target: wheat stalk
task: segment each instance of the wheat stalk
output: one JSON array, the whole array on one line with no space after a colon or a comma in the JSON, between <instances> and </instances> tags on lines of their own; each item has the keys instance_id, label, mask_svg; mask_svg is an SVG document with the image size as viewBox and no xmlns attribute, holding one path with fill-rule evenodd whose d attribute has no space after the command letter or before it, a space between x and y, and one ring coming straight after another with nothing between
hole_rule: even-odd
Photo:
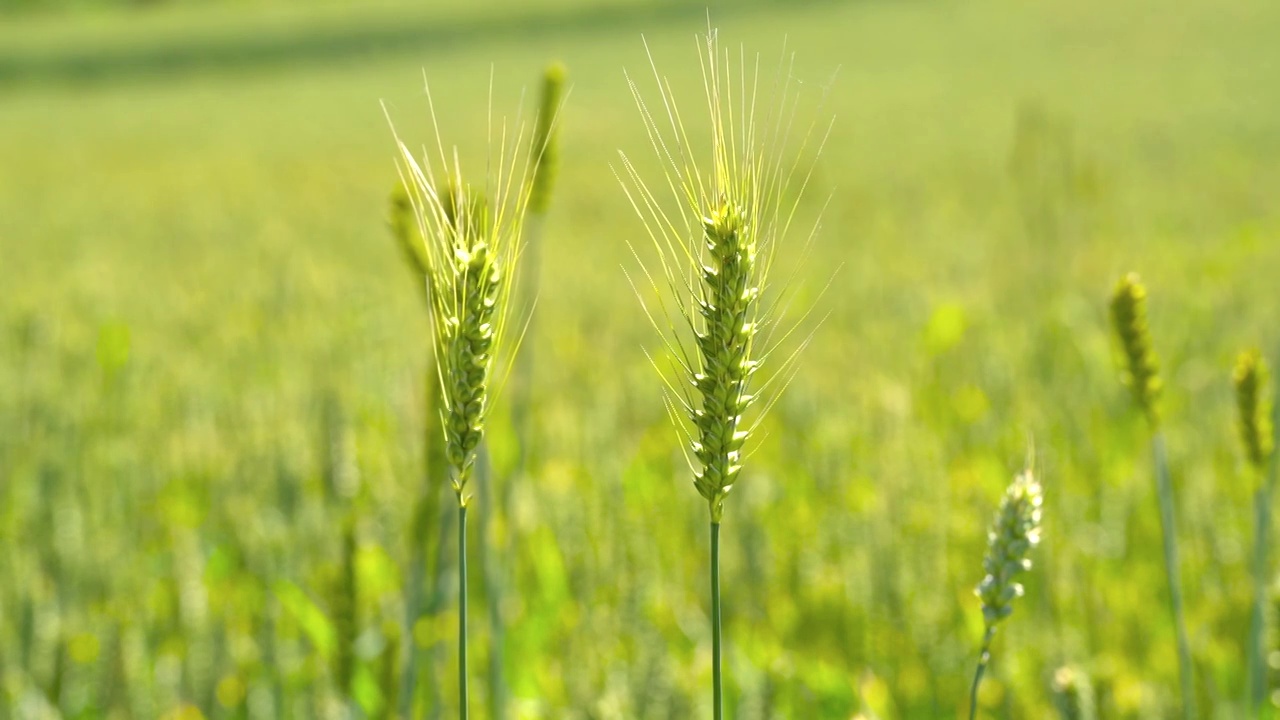
<instances>
[{"instance_id":1,"label":"wheat stalk","mask_svg":"<svg viewBox=\"0 0 1280 720\"><path fill-rule=\"evenodd\" d=\"M1153 428L1158 428L1160 420L1158 405L1163 386L1159 374L1159 362L1153 348L1146 313L1147 290L1136 273L1128 273L1119 280L1112 296L1111 309L1112 320L1125 356L1127 372L1127 382L1133 393L1134 401L1147 417Z\"/></svg>"},{"instance_id":2,"label":"wheat stalk","mask_svg":"<svg viewBox=\"0 0 1280 720\"><path fill-rule=\"evenodd\" d=\"M1147 290L1136 273L1128 273L1120 279L1113 293L1111 304L1112 320L1125 357L1128 381L1136 404L1146 416L1151 433L1151 443L1161 521L1163 553L1177 643L1184 718L1191 720L1197 717L1193 665L1183 606L1173 492L1158 403L1162 388L1158 360L1151 341L1146 312Z\"/></svg>"},{"instance_id":3,"label":"wheat stalk","mask_svg":"<svg viewBox=\"0 0 1280 720\"><path fill-rule=\"evenodd\" d=\"M999 623L1013 613L1013 601L1024 594L1024 588L1015 578L1033 567L1028 553L1040 542L1043 492L1040 484L1031 470L1027 469L1017 476L1007 489L988 531L988 547L983 564L986 575L974 591L981 601L985 628L979 662L970 691L970 720L976 717L978 691L990 658L990 647Z\"/></svg>"},{"instance_id":4,"label":"wheat stalk","mask_svg":"<svg viewBox=\"0 0 1280 720\"><path fill-rule=\"evenodd\" d=\"M431 309L433 350L441 392L439 397L445 456L450 468L450 482L458 502L459 641L458 646L460 718L468 717L467 654L467 551L466 520L469 501L468 483L473 474L494 391L495 361L509 339L510 299L520 253L521 230L530 199L530 178L538 161L529 151L522 125L510 132L504 122L495 130L490 109L489 159L482 189L467 183L456 148L446 154L429 88L427 96L436 137L435 156L420 163L413 152L397 137L400 174L425 251L421 255ZM408 251L411 260L419 254Z\"/></svg>"},{"instance_id":5,"label":"wheat stalk","mask_svg":"<svg viewBox=\"0 0 1280 720\"><path fill-rule=\"evenodd\" d=\"M1273 445L1272 406L1266 393L1269 375L1267 365L1260 352L1255 350L1240 353L1233 374L1237 403L1239 432L1247 463L1256 477L1254 493L1255 519L1255 542L1253 562L1254 594L1249 635L1247 639L1246 686L1246 704L1252 717L1256 716L1266 696L1265 633L1265 609L1267 588L1268 544L1272 483L1264 479L1272 459Z\"/></svg>"},{"instance_id":6,"label":"wheat stalk","mask_svg":"<svg viewBox=\"0 0 1280 720\"><path fill-rule=\"evenodd\" d=\"M742 52L736 62L719 45L715 29L698 39L711 139L710 166L700 166L669 83L661 76L650 53L650 66L659 89L660 103L651 109L634 79L626 76L655 154L665 168L661 182L649 185L625 153L620 152L623 188L644 225L658 260L647 266L634 246L632 250L656 299L647 303L637 286L643 308L667 346L677 378L667 377L667 408L682 432L695 488L709 506L714 718L723 715L719 562L719 540L725 500L741 473L743 448L755 426L743 418L770 382L756 382L756 375L776 345L768 340L774 306L762 304L776 247L787 234L799 200L784 202L784 193L796 179L802 193L810 175L798 172L800 160L784 162L797 98L780 71L768 104L758 105L759 58L750 65ZM801 154L815 136L826 140L810 126L799 145ZM781 364L789 369L795 354Z\"/></svg>"}]
</instances>

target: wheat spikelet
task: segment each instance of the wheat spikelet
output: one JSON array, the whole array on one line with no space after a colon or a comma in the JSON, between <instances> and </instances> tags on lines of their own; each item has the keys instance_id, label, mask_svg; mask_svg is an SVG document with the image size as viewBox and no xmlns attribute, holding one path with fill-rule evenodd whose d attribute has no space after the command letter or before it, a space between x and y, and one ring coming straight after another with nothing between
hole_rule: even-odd
<instances>
[{"instance_id":1,"label":"wheat spikelet","mask_svg":"<svg viewBox=\"0 0 1280 720\"><path fill-rule=\"evenodd\" d=\"M1146 312L1147 290L1136 273L1128 273L1119 280L1112 296L1111 309L1112 320L1123 349L1127 366L1128 380L1136 402L1154 426L1159 425L1159 412L1158 403L1162 389L1158 359L1154 351L1149 330Z\"/></svg>"}]
</instances>

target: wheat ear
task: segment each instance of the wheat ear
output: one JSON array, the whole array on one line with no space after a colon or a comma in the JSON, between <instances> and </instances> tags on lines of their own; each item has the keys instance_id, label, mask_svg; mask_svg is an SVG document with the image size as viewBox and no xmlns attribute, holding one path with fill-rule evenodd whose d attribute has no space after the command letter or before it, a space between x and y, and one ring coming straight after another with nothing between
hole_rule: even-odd
<instances>
[{"instance_id":1,"label":"wheat ear","mask_svg":"<svg viewBox=\"0 0 1280 720\"><path fill-rule=\"evenodd\" d=\"M990 647L998 625L1013 612L1013 601L1024 594L1024 588L1015 578L1032 568L1029 552L1040 542L1043 495L1042 488L1029 468L1017 476L1007 489L988 531L988 547L983 564L986 575L974 591L981 601L985 628L979 662L970 691L970 720L976 717L978 691L990 658Z\"/></svg>"}]
</instances>

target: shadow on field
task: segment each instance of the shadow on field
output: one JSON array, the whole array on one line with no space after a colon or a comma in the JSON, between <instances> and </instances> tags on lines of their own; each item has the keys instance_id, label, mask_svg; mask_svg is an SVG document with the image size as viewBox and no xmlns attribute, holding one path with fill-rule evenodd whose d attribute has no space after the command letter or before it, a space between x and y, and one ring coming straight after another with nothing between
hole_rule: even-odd
<instances>
[{"instance_id":1,"label":"shadow on field","mask_svg":"<svg viewBox=\"0 0 1280 720\"><path fill-rule=\"evenodd\" d=\"M157 38L143 45L82 47L40 54L0 54L0 85L66 84L84 86L131 79L170 78L183 73L259 69L309 63L336 63L354 58L410 51L440 53L473 43L625 29L642 23L687 21L708 14L708 2L669 0L639 5L583 7L557 11L519 11L493 16L445 20L407 17L390 17L338 27L318 27L289 31L262 32L215 38ZM711 14L717 19L764 11L836 4L845 0L741 0L737 2L711 2Z\"/></svg>"}]
</instances>

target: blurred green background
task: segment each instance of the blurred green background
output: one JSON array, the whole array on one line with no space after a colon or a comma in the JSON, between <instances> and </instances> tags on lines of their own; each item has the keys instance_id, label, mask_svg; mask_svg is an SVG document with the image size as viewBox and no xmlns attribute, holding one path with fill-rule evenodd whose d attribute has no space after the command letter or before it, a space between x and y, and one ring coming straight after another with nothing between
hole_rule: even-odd
<instances>
[{"instance_id":1,"label":"blurred green background","mask_svg":"<svg viewBox=\"0 0 1280 720\"><path fill-rule=\"evenodd\" d=\"M492 481L478 491L472 586L472 708L477 718L705 718L711 701L706 519L643 349L657 344L624 273L644 232L610 171L618 149L647 158L649 146L622 72L649 72L642 35L677 96L694 108L702 92L695 34L707 27L705 3L630 0L503 2L7 2L0 28L0 718L175 718L449 717L456 708L450 530L443 517L413 517L441 479L424 480L422 399L430 336L420 294L385 226L396 153L382 104L411 145L431 139L422 79L429 79L444 133L479 163L491 88L496 111L532 110L542 67L557 58L570 68L560 180L545 233L527 394L508 386L490 426ZM1065 665L1088 673L1104 718L1170 718L1176 707L1177 670L1144 427L1120 382L1105 298L1120 272L1138 269L1150 285L1153 333L1166 370L1168 423L1199 704L1207 718L1242 718L1254 485L1237 451L1229 371L1236 350L1275 347L1280 245L1280 6L1271 0L712 2L723 40L774 59L785 45L797 52L793 75L836 121L800 215L813 220L830 197L818 239L791 287L822 318L788 391L766 420L727 512L722 556L731 718L960 718L983 627L976 597L988 520L1032 441L1046 490L1046 529L1025 598L998 637L982 700L985 718L1054 718L1052 676ZM526 395L531 441L519 448L511 403ZM504 716L491 705L494 659L511 691ZM502 643L491 643L490 612L503 619Z\"/></svg>"}]
</instances>

